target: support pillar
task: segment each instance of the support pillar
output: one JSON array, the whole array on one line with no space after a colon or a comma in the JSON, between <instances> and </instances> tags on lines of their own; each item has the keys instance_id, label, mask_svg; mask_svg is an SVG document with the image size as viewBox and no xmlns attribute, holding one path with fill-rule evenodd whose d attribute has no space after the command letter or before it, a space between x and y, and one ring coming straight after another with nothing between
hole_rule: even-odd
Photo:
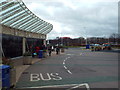
<instances>
[{"instance_id":1,"label":"support pillar","mask_svg":"<svg viewBox=\"0 0 120 90\"><path fill-rule=\"evenodd\" d=\"M26 43L26 38L24 36L23 38L23 55L26 51L26 44L25 41Z\"/></svg>"},{"instance_id":2,"label":"support pillar","mask_svg":"<svg viewBox=\"0 0 120 90\"><path fill-rule=\"evenodd\" d=\"M43 40L43 45L47 46L46 45L46 39Z\"/></svg>"},{"instance_id":3,"label":"support pillar","mask_svg":"<svg viewBox=\"0 0 120 90\"><path fill-rule=\"evenodd\" d=\"M43 43L46 47L47 44L46 43L46 35L43 37L45 37L43 41Z\"/></svg>"}]
</instances>

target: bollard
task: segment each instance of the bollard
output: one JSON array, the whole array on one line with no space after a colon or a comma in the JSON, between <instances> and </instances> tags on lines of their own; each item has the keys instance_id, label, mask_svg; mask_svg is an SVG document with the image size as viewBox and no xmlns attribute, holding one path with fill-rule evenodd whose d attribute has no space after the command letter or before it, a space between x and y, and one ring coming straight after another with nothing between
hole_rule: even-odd
<instances>
[{"instance_id":1,"label":"bollard","mask_svg":"<svg viewBox=\"0 0 120 90\"><path fill-rule=\"evenodd\" d=\"M43 58L43 50L39 50L38 56L39 58Z\"/></svg>"}]
</instances>

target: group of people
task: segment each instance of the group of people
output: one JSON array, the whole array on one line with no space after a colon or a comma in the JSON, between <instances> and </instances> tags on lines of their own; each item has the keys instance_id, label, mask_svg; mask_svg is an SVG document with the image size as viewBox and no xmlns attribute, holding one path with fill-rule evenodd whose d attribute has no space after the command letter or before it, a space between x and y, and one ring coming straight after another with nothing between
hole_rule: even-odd
<instances>
[{"instance_id":1,"label":"group of people","mask_svg":"<svg viewBox=\"0 0 120 90\"><path fill-rule=\"evenodd\" d=\"M53 47L55 46L49 46L51 45L47 46L43 45L41 47L37 46L32 48L32 57L36 56L37 55L38 55L40 50L43 50L43 53L48 53L49 57L50 55L51 57L52 51L55 51L57 55L60 53L60 47L58 46Z\"/></svg>"},{"instance_id":2,"label":"group of people","mask_svg":"<svg viewBox=\"0 0 120 90\"><path fill-rule=\"evenodd\" d=\"M60 51L60 47L58 46L54 47L52 46L48 46L48 53L50 57L52 52L52 51L56 51L57 56L58 55Z\"/></svg>"}]
</instances>

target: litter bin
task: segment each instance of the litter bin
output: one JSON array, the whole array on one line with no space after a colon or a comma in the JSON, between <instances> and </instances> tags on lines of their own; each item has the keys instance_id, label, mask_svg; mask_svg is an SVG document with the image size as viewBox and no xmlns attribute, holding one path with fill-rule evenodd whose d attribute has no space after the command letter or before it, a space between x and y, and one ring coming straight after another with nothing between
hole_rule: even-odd
<instances>
[{"instance_id":1,"label":"litter bin","mask_svg":"<svg viewBox=\"0 0 120 90\"><path fill-rule=\"evenodd\" d=\"M38 56L39 58L43 58L43 50L39 50Z\"/></svg>"},{"instance_id":2,"label":"litter bin","mask_svg":"<svg viewBox=\"0 0 120 90\"><path fill-rule=\"evenodd\" d=\"M0 65L0 76L2 76L0 79L3 79L1 80L2 82L2 88L8 88L9 90L10 86L10 66L6 65Z\"/></svg>"},{"instance_id":3,"label":"litter bin","mask_svg":"<svg viewBox=\"0 0 120 90\"><path fill-rule=\"evenodd\" d=\"M32 63L32 56L24 56L23 61L23 65L31 65Z\"/></svg>"},{"instance_id":4,"label":"litter bin","mask_svg":"<svg viewBox=\"0 0 120 90\"><path fill-rule=\"evenodd\" d=\"M86 45L86 49L90 49L90 45L88 45L90 44Z\"/></svg>"},{"instance_id":5,"label":"litter bin","mask_svg":"<svg viewBox=\"0 0 120 90\"><path fill-rule=\"evenodd\" d=\"M64 48L61 48L61 52L64 53Z\"/></svg>"}]
</instances>

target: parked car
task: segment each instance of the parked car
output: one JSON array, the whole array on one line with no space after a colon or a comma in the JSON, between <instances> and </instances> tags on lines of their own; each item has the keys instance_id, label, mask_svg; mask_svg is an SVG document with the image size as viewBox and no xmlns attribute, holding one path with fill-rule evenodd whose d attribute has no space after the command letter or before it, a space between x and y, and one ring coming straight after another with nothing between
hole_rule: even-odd
<instances>
[{"instance_id":1,"label":"parked car","mask_svg":"<svg viewBox=\"0 0 120 90\"><path fill-rule=\"evenodd\" d=\"M112 49L110 44L108 43L104 43L102 46L102 50L111 50Z\"/></svg>"},{"instance_id":2,"label":"parked car","mask_svg":"<svg viewBox=\"0 0 120 90\"><path fill-rule=\"evenodd\" d=\"M91 44L91 47L92 51L98 51L102 50L102 48L100 44Z\"/></svg>"}]
</instances>

